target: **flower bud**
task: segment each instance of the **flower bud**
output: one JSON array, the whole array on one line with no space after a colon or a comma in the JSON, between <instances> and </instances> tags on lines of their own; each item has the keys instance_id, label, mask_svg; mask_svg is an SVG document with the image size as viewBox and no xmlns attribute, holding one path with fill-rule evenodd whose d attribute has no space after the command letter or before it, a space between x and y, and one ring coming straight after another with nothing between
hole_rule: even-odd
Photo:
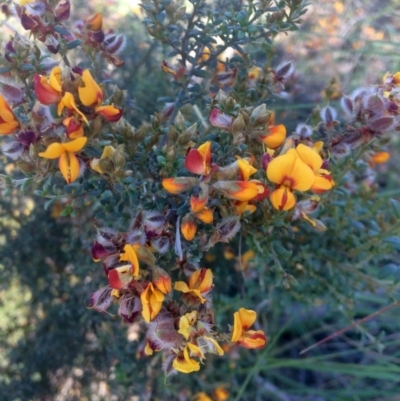
<instances>
[{"instance_id":1,"label":"flower bud","mask_svg":"<svg viewBox=\"0 0 400 401\"><path fill-rule=\"evenodd\" d=\"M126 161L125 156L124 145L119 145L116 149L112 157L112 160L114 164L117 169L123 169L123 168L125 165Z\"/></svg>"},{"instance_id":2,"label":"flower bud","mask_svg":"<svg viewBox=\"0 0 400 401\"><path fill-rule=\"evenodd\" d=\"M58 3L58 4L54 10L55 17L60 21L65 21L69 19L70 15L70 4L69 0L65 0Z\"/></svg>"},{"instance_id":3,"label":"flower bud","mask_svg":"<svg viewBox=\"0 0 400 401\"><path fill-rule=\"evenodd\" d=\"M181 225L181 232L184 237L187 241L192 241L195 236L197 229L197 225L194 217L190 212L183 217Z\"/></svg>"},{"instance_id":4,"label":"flower bud","mask_svg":"<svg viewBox=\"0 0 400 401\"><path fill-rule=\"evenodd\" d=\"M170 275L163 269L158 267L154 270L153 283L156 287L158 289L164 294L167 294L171 292L171 279Z\"/></svg>"},{"instance_id":5,"label":"flower bud","mask_svg":"<svg viewBox=\"0 0 400 401\"><path fill-rule=\"evenodd\" d=\"M267 110L266 105L262 104L253 109L253 110L250 116L251 120L252 120L255 127L266 124L270 119L272 114L271 111Z\"/></svg>"},{"instance_id":6,"label":"flower bud","mask_svg":"<svg viewBox=\"0 0 400 401\"><path fill-rule=\"evenodd\" d=\"M174 120L174 124L176 128L178 131L182 131L186 128L186 124L185 119L181 112L179 110Z\"/></svg>"},{"instance_id":7,"label":"flower bud","mask_svg":"<svg viewBox=\"0 0 400 401\"><path fill-rule=\"evenodd\" d=\"M232 130L233 134L240 133L244 130L245 126L245 122L243 117L240 113L239 116L235 118L232 124Z\"/></svg>"}]
</instances>

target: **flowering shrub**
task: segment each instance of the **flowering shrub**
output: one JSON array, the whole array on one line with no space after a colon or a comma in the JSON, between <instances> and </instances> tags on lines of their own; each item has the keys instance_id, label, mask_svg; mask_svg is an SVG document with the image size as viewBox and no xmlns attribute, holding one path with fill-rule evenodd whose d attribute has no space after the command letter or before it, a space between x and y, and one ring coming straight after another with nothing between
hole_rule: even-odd
<instances>
[{"instance_id":1,"label":"flowering shrub","mask_svg":"<svg viewBox=\"0 0 400 401\"><path fill-rule=\"evenodd\" d=\"M119 55L127 42L123 35L105 30L101 14L89 15L82 21L69 23L70 1L21 0L14 8L22 26L31 36L28 42L16 34L5 45L1 59L0 132L3 137L2 152L14 161L27 178L16 180L2 175L2 187L6 191L35 184L37 195L46 198L46 209L67 198L61 217L72 216L85 207L95 214L97 233L90 250L94 261L101 262L103 269L93 268L93 274L104 275L104 285L92 294L89 307L98 311L116 310L121 319L130 324L143 321L144 355L161 354L165 374L196 372L209 354L224 355L234 344L251 349L262 349L267 343L267 335L260 328L256 311L242 307L234 311L229 324L217 324L212 294L215 281L224 279L205 265L217 244L239 244L238 270L245 275L251 270L249 261L255 257L272 262L275 281L287 289L296 284L294 269L285 266L293 263L299 271L321 249L342 249L334 243L347 240L336 226L343 218L342 212L356 197L368 199L377 188L374 167L388 160L387 138L399 129L400 73L386 74L379 85L359 89L341 99L342 118L338 116L338 107L327 103L311 121L299 123L293 133L287 130L274 109L273 99L285 98L294 70L292 60L274 64L259 57L259 51L272 52L272 39L279 33L296 29L305 10L305 1L259 2L233 1L230 7L193 0L191 11L173 1L145 0L142 5L149 34L169 48L168 59L160 62L160 68L171 83L171 96L163 98L164 107L152 115L151 122L137 127L124 115L130 107L126 92L110 88L102 77L106 66L122 67L124 58ZM371 243L352 237L350 247L355 260L363 259L365 251L384 239L389 246L398 246L397 225L400 207L393 199L393 213L384 212L373 222L363 223ZM312 269L313 280L325 280L325 271ZM332 225L339 237L324 234ZM241 254L243 240L250 249Z\"/></svg>"}]
</instances>

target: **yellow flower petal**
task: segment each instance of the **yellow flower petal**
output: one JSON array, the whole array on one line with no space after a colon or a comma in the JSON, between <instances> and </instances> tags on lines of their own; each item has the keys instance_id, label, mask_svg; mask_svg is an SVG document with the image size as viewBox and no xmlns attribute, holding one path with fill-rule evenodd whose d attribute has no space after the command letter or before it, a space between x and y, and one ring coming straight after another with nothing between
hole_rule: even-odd
<instances>
[{"instance_id":1,"label":"yellow flower petal","mask_svg":"<svg viewBox=\"0 0 400 401\"><path fill-rule=\"evenodd\" d=\"M43 158L51 159L55 159L60 157L66 151L62 144L57 142L53 143L48 146L45 152L40 152L38 155Z\"/></svg>"},{"instance_id":2,"label":"yellow flower petal","mask_svg":"<svg viewBox=\"0 0 400 401\"><path fill-rule=\"evenodd\" d=\"M261 140L266 144L268 148L275 149L279 147L284 141L286 138L286 130L285 126L281 124L282 125L273 126L269 127L269 131L266 136L261 136Z\"/></svg>"},{"instance_id":3,"label":"yellow flower petal","mask_svg":"<svg viewBox=\"0 0 400 401\"><path fill-rule=\"evenodd\" d=\"M315 172L321 167L323 162L321 156L315 151L309 147L303 144L299 144L296 148L296 150L298 154L302 161L306 164Z\"/></svg>"},{"instance_id":4,"label":"yellow flower petal","mask_svg":"<svg viewBox=\"0 0 400 401\"><path fill-rule=\"evenodd\" d=\"M49 83L52 88L59 92L62 92L61 70L61 69L59 66L57 66L53 68L49 76Z\"/></svg>"},{"instance_id":5,"label":"yellow flower petal","mask_svg":"<svg viewBox=\"0 0 400 401\"><path fill-rule=\"evenodd\" d=\"M289 188L285 187L286 186L282 186L272 192L270 196L270 199L272 204L275 209L287 211L294 207L296 203L296 200L294 195Z\"/></svg>"},{"instance_id":6,"label":"yellow flower petal","mask_svg":"<svg viewBox=\"0 0 400 401\"><path fill-rule=\"evenodd\" d=\"M67 108L76 112L81 116L84 121L88 124L88 121L85 115L77 108L74 97L73 96L70 92L66 92L58 105L58 115L62 115L61 114L64 108Z\"/></svg>"},{"instance_id":7,"label":"yellow flower petal","mask_svg":"<svg viewBox=\"0 0 400 401\"><path fill-rule=\"evenodd\" d=\"M72 141L64 143L62 143L62 145L65 151L72 152L77 152L81 150L85 145L87 141L87 137L81 137Z\"/></svg>"},{"instance_id":8,"label":"yellow flower petal","mask_svg":"<svg viewBox=\"0 0 400 401\"><path fill-rule=\"evenodd\" d=\"M183 353L183 358L181 357L177 357L173 362L173 368L178 371L184 373L189 373L200 370L200 363L189 357L188 351L188 347L186 346Z\"/></svg>"},{"instance_id":9,"label":"yellow flower petal","mask_svg":"<svg viewBox=\"0 0 400 401\"><path fill-rule=\"evenodd\" d=\"M70 152L64 152L59 159L59 168L63 176L67 182L69 184L73 182L78 178L80 170L79 162L74 153Z\"/></svg>"},{"instance_id":10,"label":"yellow flower petal","mask_svg":"<svg viewBox=\"0 0 400 401\"><path fill-rule=\"evenodd\" d=\"M240 173L242 180L247 181L251 175L255 174L257 171L249 162L247 159L238 159L237 161L239 168Z\"/></svg>"},{"instance_id":11,"label":"yellow flower petal","mask_svg":"<svg viewBox=\"0 0 400 401\"><path fill-rule=\"evenodd\" d=\"M139 263L138 258L134 249L131 244L126 244L124 247L124 251L125 252L120 255L120 261L126 261L132 264L132 274L135 278L139 276Z\"/></svg>"},{"instance_id":12,"label":"yellow flower petal","mask_svg":"<svg viewBox=\"0 0 400 401\"><path fill-rule=\"evenodd\" d=\"M179 282L175 282L174 286L174 290L180 291L184 293L188 293L190 290L188 286L185 282L181 281L177 281Z\"/></svg>"},{"instance_id":13,"label":"yellow flower petal","mask_svg":"<svg viewBox=\"0 0 400 401\"><path fill-rule=\"evenodd\" d=\"M281 155L272 160L268 165L266 173L267 173L267 177L271 182L282 185L285 181L291 175L295 162L297 158L295 154L284 154L286 155Z\"/></svg>"},{"instance_id":14,"label":"yellow flower petal","mask_svg":"<svg viewBox=\"0 0 400 401\"><path fill-rule=\"evenodd\" d=\"M240 308L239 311L239 316L243 330L246 330L253 325L257 318L257 314L255 311L242 308Z\"/></svg>"},{"instance_id":15,"label":"yellow flower petal","mask_svg":"<svg viewBox=\"0 0 400 401\"><path fill-rule=\"evenodd\" d=\"M291 184L291 189L302 191L306 191L310 189L314 182L315 178L314 171L313 173L312 169L298 158L295 161L291 175L291 178L294 180L292 186Z\"/></svg>"},{"instance_id":16,"label":"yellow flower petal","mask_svg":"<svg viewBox=\"0 0 400 401\"><path fill-rule=\"evenodd\" d=\"M242 324L241 324L239 312L235 312L234 315L234 323L233 327L232 334L231 342L234 343L238 341L241 337L243 332Z\"/></svg>"},{"instance_id":17,"label":"yellow flower petal","mask_svg":"<svg viewBox=\"0 0 400 401\"><path fill-rule=\"evenodd\" d=\"M85 86L78 88L79 98L83 105L87 106L100 105L103 100L103 94L101 89L95 81L91 75L89 70L84 70L81 78Z\"/></svg>"}]
</instances>

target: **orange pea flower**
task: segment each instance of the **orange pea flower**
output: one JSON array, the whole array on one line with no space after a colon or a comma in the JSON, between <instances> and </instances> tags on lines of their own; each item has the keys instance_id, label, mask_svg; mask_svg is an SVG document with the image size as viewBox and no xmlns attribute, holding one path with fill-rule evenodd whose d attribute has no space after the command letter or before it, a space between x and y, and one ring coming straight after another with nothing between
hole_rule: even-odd
<instances>
[{"instance_id":1,"label":"orange pea flower","mask_svg":"<svg viewBox=\"0 0 400 401\"><path fill-rule=\"evenodd\" d=\"M73 182L78 178L80 171L79 161L75 155L75 153L81 150L85 145L87 141L87 137L80 137L70 142L64 143L53 143L49 145L45 152L38 153L40 157L48 159L55 159L59 158L59 168L63 176L69 185Z\"/></svg>"},{"instance_id":2,"label":"orange pea flower","mask_svg":"<svg viewBox=\"0 0 400 401\"><path fill-rule=\"evenodd\" d=\"M188 213L182 220L181 227L180 226L181 232L182 234L187 241L191 241L194 238L197 231L197 225L194 217L192 214Z\"/></svg>"},{"instance_id":3,"label":"orange pea flower","mask_svg":"<svg viewBox=\"0 0 400 401\"><path fill-rule=\"evenodd\" d=\"M39 102L45 105L56 104L60 102L61 98L62 88L61 73L61 69L58 65L51 70L48 80L45 76L38 75L37 73L34 77L34 88L37 98Z\"/></svg>"},{"instance_id":4,"label":"orange pea flower","mask_svg":"<svg viewBox=\"0 0 400 401\"><path fill-rule=\"evenodd\" d=\"M191 177L177 177L175 178L167 178L163 179L162 184L163 188L168 192L172 194L179 194L188 190L194 186L198 183L198 179Z\"/></svg>"},{"instance_id":5,"label":"orange pea flower","mask_svg":"<svg viewBox=\"0 0 400 401\"><path fill-rule=\"evenodd\" d=\"M173 362L173 368L178 371L184 373L189 373L200 370L200 363L190 357L193 356L203 355L203 354L200 348L194 344L188 343L185 347L182 353L175 358Z\"/></svg>"},{"instance_id":6,"label":"orange pea flower","mask_svg":"<svg viewBox=\"0 0 400 401\"><path fill-rule=\"evenodd\" d=\"M292 153L296 152L303 162L307 164L313 171L315 175L315 179L313 184L310 189L315 193L319 194L331 189L335 185L330 174L327 170L321 168L323 161L321 157L315 149L318 149L320 145L318 145L314 148L311 148L303 144L299 144L296 148L296 150L291 150L287 153Z\"/></svg>"},{"instance_id":7,"label":"orange pea flower","mask_svg":"<svg viewBox=\"0 0 400 401\"><path fill-rule=\"evenodd\" d=\"M390 155L388 152L384 151L379 151L381 152L376 152L370 156L372 166L375 164L380 164L385 163L390 159Z\"/></svg>"},{"instance_id":8,"label":"orange pea flower","mask_svg":"<svg viewBox=\"0 0 400 401\"><path fill-rule=\"evenodd\" d=\"M79 98L83 105L89 107L94 106L98 106L102 103L103 99L103 93L99 85L95 81L90 73L87 69L83 71L81 78L83 82L84 86L78 87Z\"/></svg>"},{"instance_id":9,"label":"orange pea flower","mask_svg":"<svg viewBox=\"0 0 400 401\"><path fill-rule=\"evenodd\" d=\"M272 204L276 209L283 210L288 210L294 207L296 203L295 197L292 191L294 190L303 191L309 190L314 183L315 177L313 170L298 157L295 154L287 153L276 158L269 163L266 171L268 179L272 182L281 185L271 193L270 198Z\"/></svg>"},{"instance_id":10,"label":"orange pea flower","mask_svg":"<svg viewBox=\"0 0 400 401\"><path fill-rule=\"evenodd\" d=\"M120 261L126 261L130 263L132 267L132 268L131 272L133 277L138 277L139 275L139 263L135 247L135 245L126 244L124 247L124 251L120 256Z\"/></svg>"},{"instance_id":11,"label":"orange pea flower","mask_svg":"<svg viewBox=\"0 0 400 401\"><path fill-rule=\"evenodd\" d=\"M196 218L197 218L201 221L206 224L211 224L213 221L213 211L210 209L206 207L204 207L200 212L196 213Z\"/></svg>"},{"instance_id":12,"label":"orange pea flower","mask_svg":"<svg viewBox=\"0 0 400 401\"><path fill-rule=\"evenodd\" d=\"M12 111L10 107L3 96L0 93L0 134L3 135L8 135L13 133L19 126L20 125Z\"/></svg>"},{"instance_id":13,"label":"orange pea flower","mask_svg":"<svg viewBox=\"0 0 400 401\"><path fill-rule=\"evenodd\" d=\"M110 122L116 122L120 120L123 114L123 110L113 105L104 105L102 106L97 106L95 110L96 114L100 115Z\"/></svg>"},{"instance_id":14,"label":"orange pea flower","mask_svg":"<svg viewBox=\"0 0 400 401\"><path fill-rule=\"evenodd\" d=\"M103 101L104 96L102 91L100 87L97 83L93 78L89 70L85 69L83 72L81 78L84 85L78 88L79 98L83 105L89 107L95 107L95 113L100 115L104 117L107 121L111 122L115 122L119 121L123 113L122 109L119 108L112 105L101 105Z\"/></svg>"},{"instance_id":15,"label":"orange pea flower","mask_svg":"<svg viewBox=\"0 0 400 401\"><path fill-rule=\"evenodd\" d=\"M85 22L87 29L94 31L98 31L102 29L102 14L99 12L92 16L87 19L86 20Z\"/></svg>"},{"instance_id":16,"label":"orange pea flower","mask_svg":"<svg viewBox=\"0 0 400 401\"><path fill-rule=\"evenodd\" d=\"M163 294L167 294L171 292L171 278L169 274L164 270L160 268L156 268L155 274L153 279L153 283L157 289L161 291Z\"/></svg>"},{"instance_id":17,"label":"orange pea flower","mask_svg":"<svg viewBox=\"0 0 400 401\"><path fill-rule=\"evenodd\" d=\"M265 334L262 330L248 330L255 322L258 314L254 311L241 308L240 307L239 311L234 313L234 324L232 334L231 343L238 343L246 348L255 349L263 348L267 341Z\"/></svg>"},{"instance_id":18,"label":"orange pea flower","mask_svg":"<svg viewBox=\"0 0 400 401\"><path fill-rule=\"evenodd\" d=\"M253 199L258 196L259 192L258 186L256 182L246 181L219 181L213 184L213 188L218 190L222 192L228 198L240 201L249 201Z\"/></svg>"},{"instance_id":19,"label":"orange pea flower","mask_svg":"<svg viewBox=\"0 0 400 401\"><path fill-rule=\"evenodd\" d=\"M142 305L142 315L145 321L148 323L156 317L160 311L162 306L162 302L164 301L164 294L151 283L149 283L140 296Z\"/></svg>"},{"instance_id":20,"label":"orange pea flower","mask_svg":"<svg viewBox=\"0 0 400 401\"><path fill-rule=\"evenodd\" d=\"M74 118L75 117L69 116L71 117L68 117L63 120L63 124L66 128L66 133L69 139L76 139L80 137L84 136L84 130L81 123Z\"/></svg>"},{"instance_id":21,"label":"orange pea flower","mask_svg":"<svg viewBox=\"0 0 400 401\"><path fill-rule=\"evenodd\" d=\"M260 138L262 142L266 144L267 147L271 149L275 149L279 147L284 141L286 138L286 129L284 125L280 124L281 125L274 126L270 126L267 133L265 135L261 135Z\"/></svg>"},{"instance_id":22,"label":"orange pea flower","mask_svg":"<svg viewBox=\"0 0 400 401\"><path fill-rule=\"evenodd\" d=\"M197 149L191 149L188 153L185 160L185 167L191 172L198 175L202 175L206 176L210 174L211 170L211 143L212 142L208 141L203 144Z\"/></svg>"},{"instance_id":23,"label":"orange pea flower","mask_svg":"<svg viewBox=\"0 0 400 401\"><path fill-rule=\"evenodd\" d=\"M250 163L247 159L240 158L237 161L239 169L239 173L243 181L247 181L251 175L255 174L257 171Z\"/></svg>"},{"instance_id":24,"label":"orange pea flower","mask_svg":"<svg viewBox=\"0 0 400 401\"><path fill-rule=\"evenodd\" d=\"M189 279L188 284L182 281L175 282L174 289L183 293L192 295L200 299L201 303L203 303L207 300L202 296L207 294L211 290L213 286L213 277L211 269L202 268L197 270L191 275Z\"/></svg>"},{"instance_id":25,"label":"orange pea flower","mask_svg":"<svg viewBox=\"0 0 400 401\"><path fill-rule=\"evenodd\" d=\"M78 108L75 102L74 96L69 92L65 92L65 93L58 105L58 115L62 115L61 114L65 107L66 108L71 111L77 113L88 125L88 121L86 117Z\"/></svg>"}]
</instances>

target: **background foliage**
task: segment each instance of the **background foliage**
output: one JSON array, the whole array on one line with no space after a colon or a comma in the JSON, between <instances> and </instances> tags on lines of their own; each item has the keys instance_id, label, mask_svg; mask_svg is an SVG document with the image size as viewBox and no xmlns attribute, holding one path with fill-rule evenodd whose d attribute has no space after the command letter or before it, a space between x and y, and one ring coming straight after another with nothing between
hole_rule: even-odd
<instances>
[{"instance_id":1,"label":"background foliage","mask_svg":"<svg viewBox=\"0 0 400 401\"><path fill-rule=\"evenodd\" d=\"M300 234L283 232L267 243L274 258L266 258L249 237L241 254L249 248L258 250L258 255L244 272L240 269L238 241L227 247L217 247L206 263L216 274L214 303L220 314L215 320L226 327L229 322L222 319L240 306L256 308L270 341L266 349L260 352L234 349L224 358L207 361L200 374L174 377L164 382L159 360L142 357L143 345L138 325L124 325L117 317L101 314L87 309L89 295L103 284L102 268L92 262L89 251L95 228L87 223L89 217L83 209L71 217L60 217L59 212L66 206L56 203L46 212L42 201L27 190L23 198L18 190L4 193L0 201L1 246L0 363L0 400L188 400L201 390L217 400L214 390L222 384L228 387L231 400L395 400L398 395L399 377L399 325L395 318L399 311L395 308L300 357L300 351L358 318L362 318L398 299L397 289L400 276L397 241L399 208L394 198L399 198L397 166L398 154L398 138L391 138L391 162L378 169L378 191L365 189L363 196L356 199L345 193L334 193L324 211L328 232L319 235L302 224ZM396 2L321 1L309 8L300 30L277 38L276 46L266 55L272 66L291 55L296 71L288 87L288 96L271 100L271 106L290 131L300 122L313 118L328 101L335 106L341 92L348 94L358 86L377 83L386 71L399 70L399 33L396 23ZM136 126L150 121L150 116L163 108L165 97L172 97L174 89L160 68L170 49L155 42L147 34L140 9L129 2L116 1L106 9L102 3L90 2L91 12L103 11L106 23L127 35L128 45L122 56L126 65L119 69L106 71L110 80L128 92L126 117ZM3 22L2 34L5 39L12 32L13 18ZM88 5L76 3L73 10L77 18L88 12ZM14 166L3 157L1 166L12 174ZM387 233L388 226L395 226L394 231Z\"/></svg>"}]
</instances>

